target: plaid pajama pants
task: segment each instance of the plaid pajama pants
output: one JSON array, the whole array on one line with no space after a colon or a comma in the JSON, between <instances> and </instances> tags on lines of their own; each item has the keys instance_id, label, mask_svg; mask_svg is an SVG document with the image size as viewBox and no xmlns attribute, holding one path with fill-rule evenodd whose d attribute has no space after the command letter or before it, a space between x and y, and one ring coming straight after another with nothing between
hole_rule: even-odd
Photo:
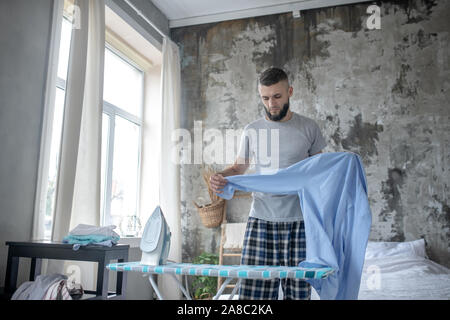
<instances>
[{"instance_id":1,"label":"plaid pajama pants","mask_svg":"<svg viewBox=\"0 0 450 320\"><path fill-rule=\"evenodd\" d=\"M272 222L250 217L247 223L242 254L241 264L250 265L269 265L296 266L306 258L306 251L305 230L303 221L293 222ZM280 279L265 280L255 279L242 279L239 291L239 299L246 300L259 300L268 299L273 300L278 299L278 295L280 283ZM281 279L281 286L283 291L284 299L297 300L309 300L311 293L311 286L304 280L287 278L289 279Z\"/></svg>"}]
</instances>

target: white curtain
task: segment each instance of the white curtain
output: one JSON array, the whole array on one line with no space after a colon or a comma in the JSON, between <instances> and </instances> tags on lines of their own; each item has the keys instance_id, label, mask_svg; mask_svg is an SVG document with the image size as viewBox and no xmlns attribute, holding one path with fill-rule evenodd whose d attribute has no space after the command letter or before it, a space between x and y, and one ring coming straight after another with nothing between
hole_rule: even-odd
<instances>
[{"instance_id":1,"label":"white curtain","mask_svg":"<svg viewBox=\"0 0 450 320\"><path fill-rule=\"evenodd\" d=\"M163 42L162 89L161 155L160 160L160 205L171 231L171 246L169 255L169 259L177 262L181 262L181 225L180 202L180 174L179 161L174 157L175 144L172 140L172 135L175 129L179 128L180 110L180 59L179 50L176 44L166 37L164 37ZM181 293L174 279L169 277L160 277L159 282L159 287L165 299L181 299Z\"/></svg>"},{"instance_id":2,"label":"white curtain","mask_svg":"<svg viewBox=\"0 0 450 320\"><path fill-rule=\"evenodd\" d=\"M73 25L69 64L66 87L66 94L59 167L53 224L52 241L60 241L77 225L81 223L95 225L100 225L100 186L103 89L103 81L105 38L105 5L104 0L76 0L75 5L77 14ZM81 282L89 288L95 279L91 279L95 273L92 264L81 264ZM49 263L49 270L61 272L61 263ZM65 266L75 264L68 261Z\"/></svg>"},{"instance_id":3,"label":"white curtain","mask_svg":"<svg viewBox=\"0 0 450 320\"><path fill-rule=\"evenodd\" d=\"M47 72L45 100L45 107L43 121L40 150L40 154L38 175L35 206L33 221L32 240L42 240L45 236L45 213L47 193L48 192L47 181L49 170L52 131L53 127L52 119L55 109L56 81L58 68L60 43L64 1L55 0L53 4L53 11L51 37L49 52L49 62Z\"/></svg>"}]
</instances>

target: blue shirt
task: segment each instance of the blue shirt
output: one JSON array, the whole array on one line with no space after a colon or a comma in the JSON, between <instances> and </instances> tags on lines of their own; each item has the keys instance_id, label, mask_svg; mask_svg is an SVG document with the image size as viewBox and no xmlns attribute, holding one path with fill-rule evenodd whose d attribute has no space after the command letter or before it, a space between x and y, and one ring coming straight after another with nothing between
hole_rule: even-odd
<instances>
[{"instance_id":1,"label":"blue shirt","mask_svg":"<svg viewBox=\"0 0 450 320\"><path fill-rule=\"evenodd\" d=\"M359 290L366 248L370 232L371 222L371 213L368 201L366 177L360 158L357 154L346 152L325 153L312 156L274 174L266 175L255 174L232 176L227 177L228 182L219 196L226 199L232 199L235 188L247 192L267 192L277 194L298 194L305 226L306 246L306 260L300 263L300 267L332 267L336 272L323 280L307 280L315 289L322 299L357 299Z\"/></svg>"}]
</instances>

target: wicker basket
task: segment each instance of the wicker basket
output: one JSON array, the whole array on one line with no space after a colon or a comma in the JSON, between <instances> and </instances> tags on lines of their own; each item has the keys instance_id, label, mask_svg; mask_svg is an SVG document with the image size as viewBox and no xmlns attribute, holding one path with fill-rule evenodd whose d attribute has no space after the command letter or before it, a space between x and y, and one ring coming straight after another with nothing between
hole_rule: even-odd
<instances>
[{"instance_id":1,"label":"wicker basket","mask_svg":"<svg viewBox=\"0 0 450 320\"><path fill-rule=\"evenodd\" d=\"M209 228L213 228L218 227L222 223L224 210L226 201L223 199L219 199L219 200L210 204L203 206L199 206L194 200L193 202L196 207L198 211L202 222L205 227Z\"/></svg>"}]
</instances>

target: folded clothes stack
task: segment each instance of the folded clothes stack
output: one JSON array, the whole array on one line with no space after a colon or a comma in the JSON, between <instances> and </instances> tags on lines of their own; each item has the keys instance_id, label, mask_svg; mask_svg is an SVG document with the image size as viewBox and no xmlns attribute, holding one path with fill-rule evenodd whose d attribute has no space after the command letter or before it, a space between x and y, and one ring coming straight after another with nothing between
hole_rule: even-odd
<instances>
[{"instance_id":1,"label":"folded clothes stack","mask_svg":"<svg viewBox=\"0 0 450 320\"><path fill-rule=\"evenodd\" d=\"M63 242L66 243L73 244L73 250L79 250L80 246L93 245L97 245L110 247L118 243L120 236L113 230L117 227L115 225L111 225L103 227L93 226L94 225L78 224L74 229L69 232L68 236L63 238Z\"/></svg>"}]
</instances>

